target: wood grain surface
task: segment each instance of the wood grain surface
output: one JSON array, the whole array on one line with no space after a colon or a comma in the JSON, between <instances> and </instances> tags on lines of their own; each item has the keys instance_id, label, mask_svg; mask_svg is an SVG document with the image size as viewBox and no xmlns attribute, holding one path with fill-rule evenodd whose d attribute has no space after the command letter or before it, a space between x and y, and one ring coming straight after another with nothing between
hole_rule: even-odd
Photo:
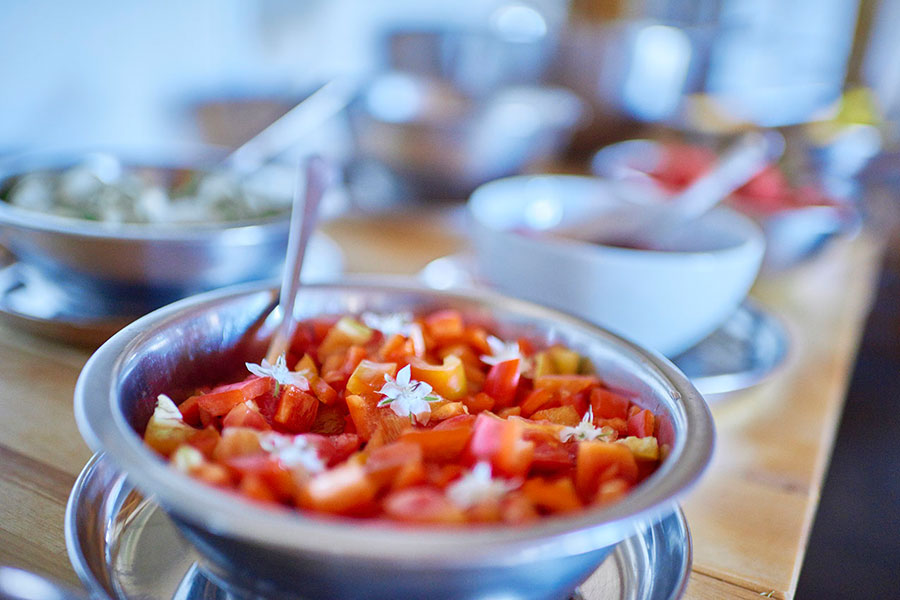
<instances>
[{"instance_id":1,"label":"wood grain surface","mask_svg":"<svg viewBox=\"0 0 900 600\"><path fill-rule=\"evenodd\" d=\"M842 240L814 260L782 274L760 278L753 295L782 318L792 334L792 349L786 366L769 381L714 406L718 437L713 463L699 485L685 498L683 505L693 537L694 563L686 597L695 600L793 597L864 320L870 304L880 258L880 243L865 234L853 240ZM63 533L64 508L71 487L90 454L76 428L72 407L73 387L88 352L0 325L0 564L19 566L73 585L78 582L66 555ZM349 272L415 273L432 259L467 247L461 214L443 208L387 218L350 217L327 223L324 229L342 245Z\"/></svg>"}]
</instances>

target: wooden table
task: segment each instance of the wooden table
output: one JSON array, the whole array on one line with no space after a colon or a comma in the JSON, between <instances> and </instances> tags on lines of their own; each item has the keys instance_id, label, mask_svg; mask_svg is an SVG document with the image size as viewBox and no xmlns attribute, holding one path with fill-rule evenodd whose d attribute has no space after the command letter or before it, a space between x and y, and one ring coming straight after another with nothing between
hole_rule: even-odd
<instances>
[{"instance_id":1,"label":"wooden table","mask_svg":"<svg viewBox=\"0 0 900 600\"><path fill-rule=\"evenodd\" d=\"M775 277L762 278L753 291L756 298L782 316L792 333L793 344L788 364L774 378L713 408L719 436L713 462L700 484L690 492L683 504L693 536L694 560L687 598L792 598L819 497L859 339L872 296L880 257L880 243L864 235L835 244L814 261ZM0 564L18 566L73 584L78 584L66 553L63 536L63 511L71 486L90 455L75 426L72 407L72 390L88 352L0 326ZM346 218L327 224L325 228L345 249L348 271L414 274L431 259L465 248L457 213L440 210L389 218Z\"/></svg>"}]
</instances>

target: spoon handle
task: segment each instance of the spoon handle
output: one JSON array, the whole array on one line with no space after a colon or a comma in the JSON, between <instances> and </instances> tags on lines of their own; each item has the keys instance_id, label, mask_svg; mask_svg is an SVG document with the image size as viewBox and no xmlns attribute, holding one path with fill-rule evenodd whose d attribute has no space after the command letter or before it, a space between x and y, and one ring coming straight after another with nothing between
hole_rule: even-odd
<instances>
[{"instance_id":1,"label":"spoon handle","mask_svg":"<svg viewBox=\"0 0 900 600\"><path fill-rule=\"evenodd\" d=\"M778 159L784 151L784 139L779 132L769 132L752 132L745 134L730 148L725 152L712 170L698 178L670 201L670 205L676 208L684 220L696 218L750 180L768 165Z\"/></svg>"},{"instance_id":2,"label":"spoon handle","mask_svg":"<svg viewBox=\"0 0 900 600\"><path fill-rule=\"evenodd\" d=\"M312 156L306 160L302 175L298 175L294 192L288 245L279 299L280 322L271 341L265 358L272 364L288 349L297 325L294 315L294 307L300 284L300 274L307 245L316 226L320 203L328 183L328 168L325 160L318 156Z\"/></svg>"},{"instance_id":3,"label":"spoon handle","mask_svg":"<svg viewBox=\"0 0 900 600\"><path fill-rule=\"evenodd\" d=\"M348 77L334 79L326 83L297 105L231 153L221 161L221 166L244 177L252 173L299 142L307 134L326 121L346 108L356 96L360 86L359 81Z\"/></svg>"}]
</instances>

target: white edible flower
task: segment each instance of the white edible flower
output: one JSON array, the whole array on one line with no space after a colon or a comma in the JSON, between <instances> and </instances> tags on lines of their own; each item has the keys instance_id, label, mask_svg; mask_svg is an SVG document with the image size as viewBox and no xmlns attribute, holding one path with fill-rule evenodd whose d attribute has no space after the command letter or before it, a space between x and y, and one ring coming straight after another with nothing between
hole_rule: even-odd
<instances>
[{"instance_id":1,"label":"white edible flower","mask_svg":"<svg viewBox=\"0 0 900 600\"><path fill-rule=\"evenodd\" d=\"M611 427L605 427L598 428L593 425L593 415L592 408L588 408L580 423L574 427L568 426L561 429L559 435L561 441L566 442L574 438L576 441L587 441L599 439L606 442L613 435L614 431Z\"/></svg>"},{"instance_id":2,"label":"white edible flower","mask_svg":"<svg viewBox=\"0 0 900 600\"><path fill-rule=\"evenodd\" d=\"M480 357L483 362L489 365L494 365L511 360L518 359L519 363L518 369L520 373L525 373L530 372L532 367L530 359L522 354L518 342L511 342L507 343L492 335L487 337L487 342L491 350L491 355L483 355Z\"/></svg>"},{"instance_id":3,"label":"white edible flower","mask_svg":"<svg viewBox=\"0 0 900 600\"><path fill-rule=\"evenodd\" d=\"M466 509L485 501L499 499L508 492L520 486L516 482L493 478L491 466L488 462L478 462L472 470L464 474L460 479L448 486L447 494L451 501L461 508Z\"/></svg>"},{"instance_id":4,"label":"white edible flower","mask_svg":"<svg viewBox=\"0 0 900 600\"><path fill-rule=\"evenodd\" d=\"M244 363L249 372L260 377L269 377L274 378L277 383L281 385L294 385L303 390L310 390L307 378L299 372L293 372L289 370L286 364L285 356L281 354L274 365L271 364L264 358L260 364Z\"/></svg>"},{"instance_id":5,"label":"white edible flower","mask_svg":"<svg viewBox=\"0 0 900 600\"><path fill-rule=\"evenodd\" d=\"M411 370L409 364L398 372L396 379L387 374L384 375L385 385L377 392L386 397L377 403L379 407L389 406L397 416L409 417L421 423L427 423L431 409L429 402L439 401L440 397L432 393L432 386L427 383L411 380Z\"/></svg>"},{"instance_id":6,"label":"white edible flower","mask_svg":"<svg viewBox=\"0 0 900 600\"><path fill-rule=\"evenodd\" d=\"M183 421L183 416L179 409L171 398L165 394L159 394L157 398L157 403L154 412L154 417L159 420L178 421Z\"/></svg>"},{"instance_id":7,"label":"white edible flower","mask_svg":"<svg viewBox=\"0 0 900 600\"><path fill-rule=\"evenodd\" d=\"M264 451L277 458L287 467L301 466L311 473L317 473L324 470L325 464L319 456L315 447L302 435L290 436L274 433L268 433L260 437L260 446Z\"/></svg>"},{"instance_id":8,"label":"white edible flower","mask_svg":"<svg viewBox=\"0 0 900 600\"><path fill-rule=\"evenodd\" d=\"M364 312L361 316L363 323L370 328L380 331L387 338L399 334L408 338L412 334L413 315L408 312L400 312L381 315L370 312Z\"/></svg>"}]
</instances>

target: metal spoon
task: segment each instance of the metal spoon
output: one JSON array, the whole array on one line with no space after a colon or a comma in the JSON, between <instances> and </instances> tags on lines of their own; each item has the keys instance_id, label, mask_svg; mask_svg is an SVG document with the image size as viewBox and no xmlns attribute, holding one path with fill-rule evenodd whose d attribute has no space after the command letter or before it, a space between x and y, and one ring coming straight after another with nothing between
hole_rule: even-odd
<instances>
[{"instance_id":1,"label":"metal spoon","mask_svg":"<svg viewBox=\"0 0 900 600\"><path fill-rule=\"evenodd\" d=\"M724 153L712 168L693 182L681 192L667 200L663 199L649 203L625 202L623 206L610 209L590 218L583 219L576 225L554 229L553 234L595 243L647 247L655 246L660 237L686 223L703 215L781 156L784 149L784 138L777 132L752 132L744 135Z\"/></svg>"},{"instance_id":2,"label":"metal spoon","mask_svg":"<svg viewBox=\"0 0 900 600\"><path fill-rule=\"evenodd\" d=\"M294 192L288 245L277 310L280 320L267 350L266 359L272 365L288 349L297 325L294 315L294 307L300 284L300 275L306 248L317 223L320 203L328 184L329 170L326 161L318 156L313 156L305 160L305 176L299 176Z\"/></svg>"},{"instance_id":3,"label":"metal spoon","mask_svg":"<svg viewBox=\"0 0 900 600\"><path fill-rule=\"evenodd\" d=\"M297 105L239 147L234 150L218 164L221 168L237 174L239 178L247 177L288 149L316 127L344 109L356 96L360 88L360 83L357 79L340 77L329 81L323 85Z\"/></svg>"}]
</instances>

